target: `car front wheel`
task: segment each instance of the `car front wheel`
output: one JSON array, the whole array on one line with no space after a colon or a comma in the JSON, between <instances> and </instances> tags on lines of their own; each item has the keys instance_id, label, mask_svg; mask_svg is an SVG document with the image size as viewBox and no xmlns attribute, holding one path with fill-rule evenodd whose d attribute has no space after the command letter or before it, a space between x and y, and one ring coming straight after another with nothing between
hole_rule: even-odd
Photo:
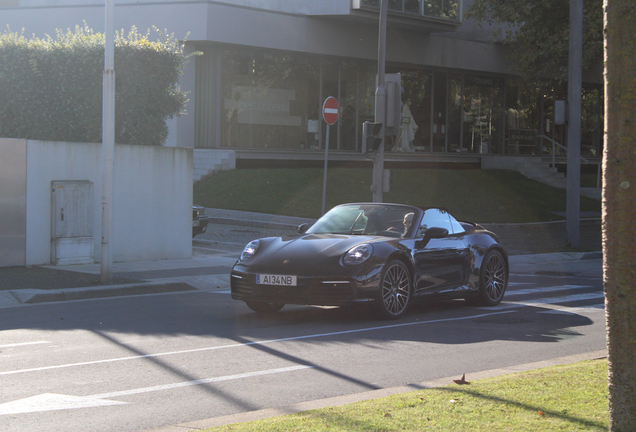
<instances>
[{"instance_id":1,"label":"car front wheel","mask_svg":"<svg viewBox=\"0 0 636 432\"><path fill-rule=\"evenodd\" d=\"M409 305L411 298L411 277L408 269L402 261L394 260L387 264L381 279L379 309L383 317L390 319L396 319L403 315Z\"/></svg>"},{"instance_id":2,"label":"car front wheel","mask_svg":"<svg viewBox=\"0 0 636 432\"><path fill-rule=\"evenodd\" d=\"M249 308L258 313L273 313L277 312L284 307L284 303L257 302L253 301L246 301L245 303Z\"/></svg>"}]
</instances>

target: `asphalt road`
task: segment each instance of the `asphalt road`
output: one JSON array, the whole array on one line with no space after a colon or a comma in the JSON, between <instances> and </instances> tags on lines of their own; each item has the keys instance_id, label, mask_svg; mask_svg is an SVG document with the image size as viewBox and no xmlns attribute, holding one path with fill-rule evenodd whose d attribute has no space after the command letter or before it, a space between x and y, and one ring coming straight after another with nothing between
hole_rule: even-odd
<instances>
[{"instance_id":1,"label":"asphalt road","mask_svg":"<svg viewBox=\"0 0 636 432\"><path fill-rule=\"evenodd\" d=\"M512 274L506 301L496 308L470 308L459 302L415 306L401 321L381 321L371 310L287 306L274 316L258 316L240 302L232 301L227 291L193 292L35 305L4 310L0 318L0 431L140 431L174 424L384 388L413 384L466 373L468 380L476 372L605 349L605 334L601 278L558 275Z\"/></svg>"}]
</instances>

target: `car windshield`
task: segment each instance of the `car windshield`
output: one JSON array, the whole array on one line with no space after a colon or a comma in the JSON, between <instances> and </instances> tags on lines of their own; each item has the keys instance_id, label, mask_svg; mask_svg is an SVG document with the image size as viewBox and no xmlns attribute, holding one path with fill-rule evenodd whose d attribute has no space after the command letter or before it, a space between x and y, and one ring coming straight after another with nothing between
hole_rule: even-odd
<instances>
[{"instance_id":1,"label":"car windshield","mask_svg":"<svg viewBox=\"0 0 636 432\"><path fill-rule=\"evenodd\" d=\"M340 205L332 209L320 218L307 232L315 234L340 234L379 235L402 238L408 231L415 213L415 209L405 206L378 204Z\"/></svg>"}]
</instances>

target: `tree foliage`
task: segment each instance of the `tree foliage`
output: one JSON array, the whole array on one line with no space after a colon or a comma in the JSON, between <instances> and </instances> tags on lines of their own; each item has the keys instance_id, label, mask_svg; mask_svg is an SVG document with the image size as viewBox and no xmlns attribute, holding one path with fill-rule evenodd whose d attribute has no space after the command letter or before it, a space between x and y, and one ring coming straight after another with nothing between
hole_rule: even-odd
<instances>
[{"instance_id":1,"label":"tree foliage","mask_svg":"<svg viewBox=\"0 0 636 432\"><path fill-rule=\"evenodd\" d=\"M569 1L559 0L474 0L465 17L475 19L478 26L487 23L495 28L493 35L494 39L511 47L510 56L519 74L525 79L530 81L538 77L553 78L566 81L568 72L569 28ZM602 64L603 44L603 15L602 0L584 0L583 35L583 71Z\"/></svg>"},{"instance_id":2,"label":"tree foliage","mask_svg":"<svg viewBox=\"0 0 636 432\"><path fill-rule=\"evenodd\" d=\"M0 136L55 141L101 142L102 114L102 87L104 63L104 35L93 32L90 28L77 26L73 31L57 31L55 37L33 38L29 39L8 29L0 37ZM178 88L178 79L186 60L183 50L183 42L158 31L159 39L155 43L149 40L150 32L141 35L134 26L129 33L117 32L115 39L116 100L116 143L163 145L168 132L165 120L181 113L187 100L185 94Z\"/></svg>"}]
</instances>

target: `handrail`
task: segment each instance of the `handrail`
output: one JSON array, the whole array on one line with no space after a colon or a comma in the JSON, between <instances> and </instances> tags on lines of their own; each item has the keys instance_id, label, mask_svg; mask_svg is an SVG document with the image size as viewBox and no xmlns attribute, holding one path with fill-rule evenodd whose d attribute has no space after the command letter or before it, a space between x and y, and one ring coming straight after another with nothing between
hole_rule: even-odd
<instances>
[{"instance_id":1,"label":"handrail","mask_svg":"<svg viewBox=\"0 0 636 432\"><path fill-rule=\"evenodd\" d=\"M545 135L537 135L537 138L541 138L546 139L553 143L552 150L552 167L556 166L555 165L555 145L561 148L567 152L568 150L567 148L556 141L550 138ZM600 172L601 164L597 164L597 188L600 187ZM592 163L590 161L581 156L580 158L584 163L588 164Z\"/></svg>"},{"instance_id":2,"label":"handrail","mask_svg":"<svg viewBox=\"0 0 636 432\"><path fill-rule=\"evenodd\" d=\"M550 138L545 135L537 135L537 138L541 138L546 139L551 142L553 143L553 147L552 156L553 161L552 162L554 167L555 161L555 150L554 145L556 145L561 148L567 152L568 150L567 148L556 141ZM590 161L580 156L580 159L586 163L586 164L590 164Z\"/></svg>"}]
</instances>

